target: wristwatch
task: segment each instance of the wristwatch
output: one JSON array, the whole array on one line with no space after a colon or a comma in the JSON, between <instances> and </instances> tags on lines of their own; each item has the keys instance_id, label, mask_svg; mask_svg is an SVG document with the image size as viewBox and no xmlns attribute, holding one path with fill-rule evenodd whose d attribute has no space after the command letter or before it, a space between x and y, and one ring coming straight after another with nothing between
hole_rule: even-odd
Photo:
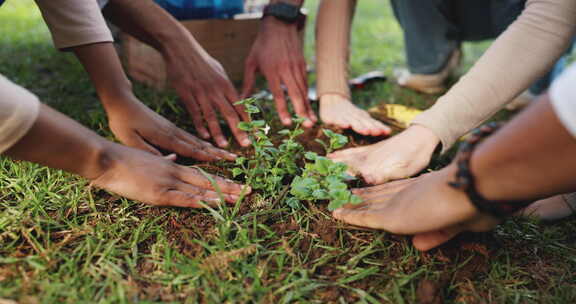
<instances>
[{"instance_id":1,"label":"wristwatch","mask_svg":"<svg viewBox=\"0 0 576 304\"><path fill-rule=\"evenodd\" d=\"M300 7L295 5L284 2L275 2L277 3L270 4L265 7L263 13L263 18L267 16L272 16L284 22L291 24L298 23L302 23L306 16L300 12Z\"/></svg>"}]
</instances>

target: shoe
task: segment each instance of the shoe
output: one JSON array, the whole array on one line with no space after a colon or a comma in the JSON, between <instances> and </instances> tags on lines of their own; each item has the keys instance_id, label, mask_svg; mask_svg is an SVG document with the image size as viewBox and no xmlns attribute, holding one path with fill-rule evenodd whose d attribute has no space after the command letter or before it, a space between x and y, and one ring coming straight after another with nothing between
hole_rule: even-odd
<instances>
[{"instance_id":1,"label":"shoe","mask_svg":"<svg viewBox=\"0 0 576 304\"><path fill-rule=\"evenodd\" d=\"M528 105L533 101L535 100L537 96L531 93L527 90L526 90L505 106L506 110L513 111L521 110L522 109Z\"/></svg>"},{"instance_id":2,"label":"shoe","mask_svg":"<svg viewBox=\"0 0 576 304\"><path fill-rule=\"evenodd\" d=\"M399 69L394 71L394 72L398 85L426 94L439 94L447 91L446 80L456 72L460 65L462 60L462 52L460 49L456 49L452 54L445 67L440 72L433 74L413 74L407 69Z\"/></svg>"}]
</instances>

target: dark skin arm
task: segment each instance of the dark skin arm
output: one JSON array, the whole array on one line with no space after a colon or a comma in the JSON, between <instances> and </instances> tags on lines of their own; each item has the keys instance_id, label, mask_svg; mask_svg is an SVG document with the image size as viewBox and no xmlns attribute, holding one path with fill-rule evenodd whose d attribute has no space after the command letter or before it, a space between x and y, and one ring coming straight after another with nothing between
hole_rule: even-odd
<instances>
[{"instance_id":1,"label":"dark skin arm","mask_svg":"<svg viewBox=\"0 0 576 304\"><path fill-rule=\"evenodd\" d=\"M12 158L29 161L74 173L89 179L95 185L131 199L154 205L189 207L197 208L202 206L201 201L214 205L220 202L219 196L207 178L198 170L177 165L165 158L110 142L106 140L67 117L42 104L39 116L28 133L5 153ZM234 203L242 192L242 186L221 178L212 176L222 191L225 200L230 203Z\"/></svg>"},{"instance_id":2,"label":"dark skin arm","mask_svg":"<svg viewBox=\"0 0 576 304\"><path fill-rule=\"evenodd\" d=\"M250 142L245 132L236 128L239 122L248 118L247 114L242 107L233 104L240 99L222 66L207 53L181 24L164 10L152 1L132 0L111 0L103 12L106 17L124 31L157 49L163 56L167 66L167 71L170 82L184 103L200 136L205 139L212 137L218 146L225 147L228 143L219 125L216 111L220 112L226 120L236 139L243 146L248 146Z\"/></svg>"},{"instance_id":3,"label":"dark skin arm","mask_svg":"<svg viewBox=\"0 0 576 304\"><path fill-rule=\"evenodd\" d=\"M74 52L90 76L108 116L110 127L119 140L127 145L159 155L161 154L154 146L160 147L183 156L191 157L199 160L210 161L221 159L233 160L235 156L223 150L218 149L182 130L141 103L133 94L131 84L124 73L118 57L111 43L98 43L71 48Z\"/></svg>"},{"instance_id":4,"label":"dark skin arm","mask_svg":"<svg viewBox=\"0 0 576 304\"><path fill-rule=\"evenodd\" d=\"M297 24L289 24L268 15L263 19L258 36L246 61L243 91L242 95L245 97L249 96L253 88L257 70L266 78L270 90L273 95L278 113L282 123L286 125L291 125L291 117L288 111L285 94L282 85L286 88L296 114L306 119L302 126L311 127L317 122L317 117L312 109L307 96L308 88L307 83L306 64L303 53L302 45L299 36ZM304 0L271 0L270 3L282 2L289 3L300 7Z\"/></svg>"},{"instance_id":5,"label":"dark skin arm","mask_svg":"<svg viewBox=\"0 0 576 304\"><path fill-rule=\"evenodd\" d=\"M472 158L471 169L476 179L476 185L479 192L489 200L534 200L576 190L576 182L573 178L576 168L576 140L563 126L555 115L547 95L514 119L502 129L479 145ZM442 170L421 177L394 189L390 189L392 184L377 186L373 189L363 189L357 193L367 198L361 207L339 209L334 212L335 217L351 224L387 230L393 233L415 235L413 242L416 247L422 250L428 250L447 241L462 231L488 231L498 224L499 220L489 215L478 212L469 201L465 194L448 186L448 182L454 180L456 165L452 164Z\"/></svg>"}]
</instances>

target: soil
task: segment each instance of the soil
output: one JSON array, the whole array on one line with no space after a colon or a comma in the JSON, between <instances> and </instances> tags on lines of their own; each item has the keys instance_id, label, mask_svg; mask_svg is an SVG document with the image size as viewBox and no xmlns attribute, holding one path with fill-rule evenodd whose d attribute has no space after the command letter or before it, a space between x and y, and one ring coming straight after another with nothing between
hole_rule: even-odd
<instances>
[{"instance_id":1,"label":"soil","mask_svg":"<svg viewBox=\"0 0 576 304\"><path fill-rule=\"evenodd\" d=\"M325 204L305 205L312 214L306 227L300 226L292 215L266 215L257 217L258 221L269 226L279 241L273 246L281 246L290 255L305 256L307 269L315 269L310 278L334 283L347 275L341 267L359 254L362 248L379 239L394 243L385 256L378 253L369 257L385 263L400 260L406 257L406 248L410 238L390 235L383 232L347 226L333 220ZM423 265L433 265L439 276L432 278L420 278L416 292L419 303L441 304L447 299L456 300L460 299L474 304L477 298L462 298L467 292L465 282L470 282L480 273L486 273L493 253L489 248L498 248L494 241L485 235L469 235L465 234L443 246L427 253L420 253L419 257L404 265L402 271L407 273L414 272ZM192 240L199 238L208 241L215 232L215 220L209 213L183 209L175 215L169 215L166 224L166 230L169 239L180 252L192 258L206 256L205 250ZM323 303L339 303L341 297L349 303L361 300L356 292L350 289L327 286L315 290L313 297ZM327 139L321 130L327 126L317 126L306 130L298 139L308 151L324 154L324 150L321 144L317 143L315 139ZM365 137L348 131L332 130L349 137L348 148L378 142L384 138ZM378 285L388 281L376 280L372 275L349 284L349 286L367 291L383 287ZM194 164L210 173L231 177L225 163L214 164ZM135 282L146 294L160 294L160 286L151 286L145 282ZM249 214L255 204L251 195L245 201L238 216ZM325 248L336 248L340 253L321 265L314 264L322 257L333 252ZM382 266L376 276L384 277L394 276L394 271ZM143 274L153 271L153 265L144 263L138 267ZM229 150L238 154L247 153L236 144L232 144ZM141 250L146 252L153 239L143 243ZM290 245L286 240L292 239L295 234L299 234L298 240ZM448 289L455 282L459 282L460 290ZM263 237L269 232L259 229L256 236ZM160 209L144 209L146 213L158 213ZM457 269L453 266L467 259L467 263ZM195 163L190 160L177 160L184 164ZM278 130L280 126L272 126L273 131ZM370 266L361 262L359 266L366 267ZM278 267L270 262L267 267ZM363 186L361 182L353 186Z\"/></svg>"}]
</instances>

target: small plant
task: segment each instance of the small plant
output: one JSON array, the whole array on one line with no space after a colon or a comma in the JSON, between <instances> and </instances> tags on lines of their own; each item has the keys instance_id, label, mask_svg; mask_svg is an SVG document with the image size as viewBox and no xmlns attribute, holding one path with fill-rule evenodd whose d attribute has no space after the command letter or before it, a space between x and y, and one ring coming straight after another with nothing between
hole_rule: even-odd
<instances>
[{"instance_id":1,"label":"small plant","mask_svg":"<svg viewBox=\"0 0 576 304\"><path fill-rule=\"evenodd\" d=\"M293 130L284 129L279 131L278 134L286 137L277 148L275 147L268 135L270 128L264 120L253 120L254 114L260 113L260 109L255 105L256 100L252 98L237 102L236 104L244 105L250 117L250 122L240 122L238 127L242 130L247 132L253 145L254 150L254 154L252 158L240 157L236 158L236 163L239 167L233 169L232 173L234 177L244 174L246 178L246 183L250 185L253 189L262 190L265 197L276 198L282 190L282 186L286 179L299 173L299 169L296 162L299 158L300 160L305 149L296 140L297 136L301 135L303 131L300 127L304 119L298 118L294 119L296 126Z\"/></svg>"},{"instance_id":2,"label":"small plant","mask_svg":"<svg viewBox=\"0 0 576 304\"><path fill-rule=\"evenodd\" d=\"M304 132L301 128L303 118L295 118L296 126L293 130L286 129L280 130L277 134L285 138L277 148L269 137L270 128L264 120L253 120L254 115L260 113L260 109L256 105L256 100L252 98L240 101L235 104L244 105L251 121L239 123L238 127L242 130L247 132L254 147L254 154L251 158L239 157L235 160L238 167L231 169L234 177L245 175L246 183L256 190L260 190L260 194L263 198L284 199L281 195L290 190L284 201L291 207L295 209L302 207L300 201L310 201L329 200L328 210L334 210L348 203L356 204L362 202L359 197L351 193L346 182L355 179L346 173L347 165L340 163L336 163L329 159L312 152L304 152L303 146L295 139ZM324 128L323 132L329 139L327 143L319 139L315 140L329 153L346 145L347 137ZM303 169L298 165L298 161L307 161Z\"/></svg>"}]
</instances>

